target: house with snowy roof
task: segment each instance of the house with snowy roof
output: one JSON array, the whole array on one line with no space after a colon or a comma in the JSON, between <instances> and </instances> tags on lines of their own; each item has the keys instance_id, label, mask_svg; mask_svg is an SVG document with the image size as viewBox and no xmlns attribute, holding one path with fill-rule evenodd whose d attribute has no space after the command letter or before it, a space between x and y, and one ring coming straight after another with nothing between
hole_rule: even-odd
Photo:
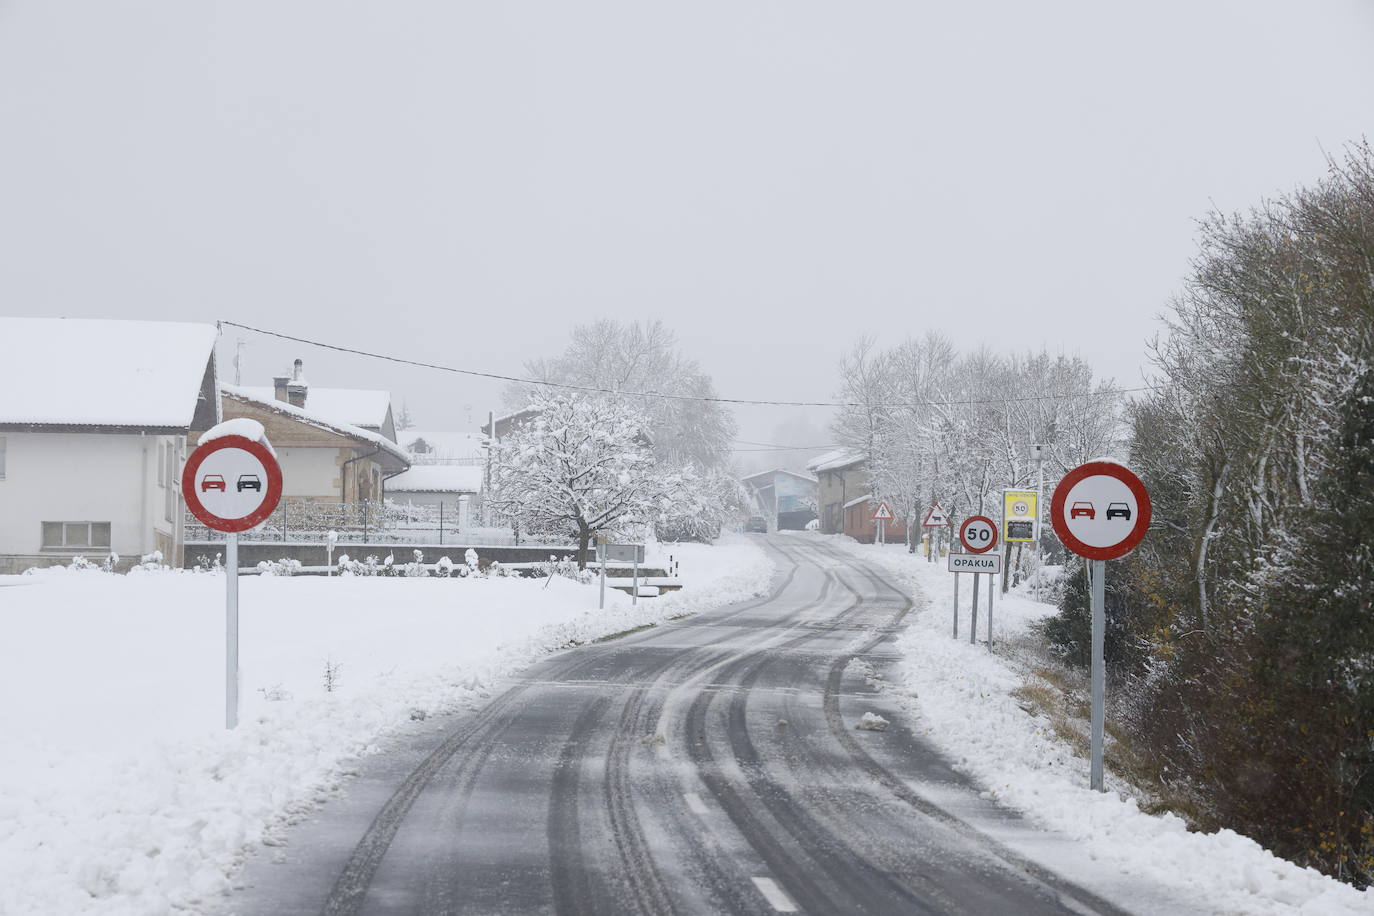
<instances>
[{"instance_id":1,"label":"house with snowy roof","mask_svg":"<svg viewBox=\"0 0 1374 916\"><path fill-rule=\"evenodd\" d=\"M189 441L221 420L214 347L218 331L213 325L170 322L0 317L0 574L69 562L78 555L97 562L117 553L121 570L157 551L168 564L180 565L183 546L180 473Z\"/></svg>"},{"instance_id":2,"label":"house with snowy roof","mask_svg":"<svg viewBox=\"0 0 1374 916\"><path fill-rule=\"evenodd\" d=\"M279 458L283 479L283 500L344 503L379 503L384 499L387 479L404 472L411 464L407 453L385 433L385 422L372 430L318 414L313 408L315 392L310 392L302 374L298 372L289 386L282 386L285 398L277 398L275 390L224 385L220 390L224 419L249 418L261 423Z\"/></svg>"},{"instance_id":3,"label":"house with snowy roof","mask_svg":"<svg viewBox=\"0 0 1374 916\"><path fill-rule=\"evenodd\" d=\"M429 514L438 516L438 520L455 531L468 528L470 512L476 508L481 495L485 468L479 465L441 464L415 465L387 482L387 497L397 506L424 507L433 510Z\"/></svg>"},{"instance_id":4,"label":"house with snowy roof","mask_svg":"<svg viewBox=\"0 0 1374 916\"><path fill-rule=\"evenodd\" d=\"M743 477L742 482L754 500L753 514L761 516L767 520L771 530L804 530L809 522L817 518L818 479L810 475L779 468Z\"/></svg>"},{"instance_id":5,"label":"house with snowy roof","mask_svg":"<svg viewBox=\"0 0 1374 916\"><path fill-rule=\"evenodd\" d=\"M260 401L274 400L307 410L316 417L340 426L357 427L383 436L395 443L397 438L390 393L386 390L311 387L306 380L302 359L295 359L291 375L275 377L271 388L242 385L241 391Z\"/></svg>"},{"instance_id":6,"label":"house with snowy roof","mask_svg":"<svg viewBox=\"0 0 1374 916\"><path fill-rule=\"evenodd\" d=\"M821 531L825 533L843 533L863 542L873 542L875 534L873 516L881 501L874 494L868 467L868 456L854 449L842 448L818 456L807 464L807 469L817 475L819 487L819 512ZM906 519L894 518L885 523L885 537L893 543L906 537Z\"/></svg>"},{"instance_id":7,"label":"house with snowy roof","mask_svg":"<svg viewBox=\"0 0 1374 916\"><path fill-rule=\"evenodd\" d=\"M413 464L450 464L474 466L484 464L486 459L487 436L475 433L411 428L398 433L398 441L410 456Z\"/></svg>"},{"instance_id":8,"label":"house with snowy roof","mask_svg":"<svg viewBox=\"0 0 1374 916\"><path fill-rule=\"evenodd\" d=\"M826 534L846 533L846 511L853 508L855 498L862 497L868 499L871 487L866 466L867 457L860 452L847 448L841 448L818 456L807 464L807 470L815 474L818 480L818 494L820 529Z\"/></svg>"}]
</instances>

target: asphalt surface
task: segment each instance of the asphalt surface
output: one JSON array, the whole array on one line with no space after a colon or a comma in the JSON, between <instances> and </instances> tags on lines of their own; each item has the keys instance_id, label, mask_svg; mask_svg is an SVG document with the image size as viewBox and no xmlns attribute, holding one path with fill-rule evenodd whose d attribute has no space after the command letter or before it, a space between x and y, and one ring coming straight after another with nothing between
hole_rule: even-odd
<instances>
[{"instance_id":1,"label":"asphalt surface","mask_svg":"<svg viewBox=\"0 0 1374 916\"><path fill-rule=\"evenodd\" d=\"M478 711L445 720L442 731L423 731L363 764L341 794L288 834L285 845L250 862L225 911L240 914L720 914L1121 913L1120 908L1021 856L1000 838L1034 830L980 797L884 698L882 673L893 658L887 644L902 627L911 601L873 569L814 538L764 538L778 565L771 595L615 640L562 652L530 670ZM855 729L864 712L881 710L894 721L882 732ZM952 811L979 810L979 827Z\"/></svg>"}]
</instances>

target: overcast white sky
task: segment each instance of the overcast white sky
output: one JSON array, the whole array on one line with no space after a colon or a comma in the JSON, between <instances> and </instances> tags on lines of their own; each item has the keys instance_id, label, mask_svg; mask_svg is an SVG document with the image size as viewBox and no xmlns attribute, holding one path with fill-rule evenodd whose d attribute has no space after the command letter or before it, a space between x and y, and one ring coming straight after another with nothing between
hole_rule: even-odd
<instances>
[{"instance_id":1,"label":"overcast white sky","mask_svg":"<svg viewBox=\"0 0 1374 916\"><path fill-rule=\"evenodd\" d=\"M557 353L574 323L598 317L665 319L728 396L816 400L834 394L836 361L862 332L893 340L938 327L965 347L1051 348L1081 355L1124 384L1139 380L1146 343L1194 248L1194 219L1214 205L1231 211L1320 176L1327 152L1374 131L1374 4L1366 0L1167 0L1131 5L1096 2L516 2L250 2L0 0L0 308L5 314L241 321L308 337L495 372L518 373L527 356ZM459 428L497 403L498 387L246 337L245 382L261 384L299 354L314 385L390 388L425 427ZM827 421L818 410L777 431L783 414L743 409L741 437L760 441Z\"/></svg>"}]
</instances>

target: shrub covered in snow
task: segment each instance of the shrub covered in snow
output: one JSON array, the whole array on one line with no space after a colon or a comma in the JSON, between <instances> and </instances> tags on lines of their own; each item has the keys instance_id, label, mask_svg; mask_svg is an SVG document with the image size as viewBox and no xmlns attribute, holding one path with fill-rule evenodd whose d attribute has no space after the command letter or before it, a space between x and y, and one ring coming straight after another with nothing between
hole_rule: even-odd
<instances>
[{"instance_id":1,"label":"shrub covered in snow","mask_svg":"<svg viewBox=\"0 0 1374 916\"><path fill-rule=\"evenodd\" d=\"M302 565L299 561L291 558L283 558L276 561L260 561L256 568L262 576L293 576L301 571Z\"/></svg>"}]
</instances>

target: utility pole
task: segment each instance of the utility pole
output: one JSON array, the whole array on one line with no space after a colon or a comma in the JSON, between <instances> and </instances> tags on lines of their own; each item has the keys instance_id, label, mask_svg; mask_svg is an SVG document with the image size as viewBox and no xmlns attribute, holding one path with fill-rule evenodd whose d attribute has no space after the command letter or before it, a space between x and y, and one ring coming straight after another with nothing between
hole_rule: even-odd
<instances>
[{"instance_id":1,"label":"utility pole","mask_svg":"<svg viewBox=\"0 0 1374 916\"><path fill-rule=\"evenodd\" d=\"M489 419L487 427L486 454L486 462L484 474L483 499L481 509L481 522L483 527L489 527L491 521L488 506L491 495L493 451L496 443L494 419L494 411L489 411Z\"/></svg>"},{"instance_id":2,"label":"utility pole","mask_svg":"<svg viewBox=\"0 0 1374 916\"><path fill-rule=\"evenodd\" d=\"M1044 453L1046 446L1042 444L1033 444L1031 448L1032 457L1035 462L1037 471L1036 506L1034 553L1033 562L1034 566L1033 593L1038 600L1040 596L1041 568L1041 520L1043 516L1043 465Z\"/></svg>"},{"instance_id":3,"label":"utility pole","mask_svg":"<svg viewBox=\"0 0 1374 916\"><path fill-rule=\"evenodd\" d=\"M241 385L241 354L247 342L241 337L236 338L235 353L233 363L235 374L235 386Z\"/></svg>"}]
</instances>

